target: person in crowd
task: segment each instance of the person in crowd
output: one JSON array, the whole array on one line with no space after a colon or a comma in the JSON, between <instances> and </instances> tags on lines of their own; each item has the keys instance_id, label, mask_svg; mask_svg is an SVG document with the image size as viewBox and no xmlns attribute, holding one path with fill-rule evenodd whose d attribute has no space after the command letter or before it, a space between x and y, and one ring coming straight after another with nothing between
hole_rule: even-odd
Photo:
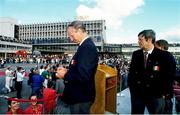
<instances>
[{"instance_id":1,"label":"person in crowd","mask_svg":"<svg viewBox=\"0 0 180 115\"><path fill-rule=\"evenodd\" d=\"M40 76L44 70L44 66L42 65L41 64L39 71Z\"/></svg>"},{"instance_id":2,"label":"person in crowd","mask_svg":"<svg viewBox=\"0 0 180 115\"><path fill-rule=\"evenodd\" d=\"M55 85L54 89L55 88L56 90L56 81L58 78L56 76L57 67L54 65L53 67L52 65L51 78L52 78L51 81L53 81Z\"/></svg>"},{"instance_id":3,"label":"person in crowd","mask_svg":"<svg viewBox=\"0 0 180 115\"><path fill-rule=\"evenodd\" d=\"M70 63L68 71L67 69L62 67L58 67L57 73L57 77L60 78L64 78L64 82L65 86L62 99L63 101L64 102L70 106L70 110L72 114L86 114L90 113L90 108L95 99L95 73L97 68L98 62L98 53L95 45L92 40L88 35L85 26L79 21L74 21L68 25L67 30L68 35L71 41L77 43L79 46L77 50Z\"/></svg>"},{"instance_id":4,"label":"person in crowd","mask_svg":"<svg viewBox=\"0 0 180 115\"><path fill-rule=\"evenodd\" d=\"M167 41L166 40L160 39L161 40L157 40L155 43L155 47L164 51L168 51L169 45Z\"/></svg>"},{"instance_id":5,"label":"person in crowd","mask_svg":"<svg viewBox=\"0 0 180 115\"><path fill-rule=\"evenodd\" d=\"M24 114L24 112L20 107L20 103L18 101L10 100L9 98L8 103L8 112L5 114ZM13 97L14 99L18 99L19 98Z\"/></svg>"},{"instance_id":6,"label":"person in crowd","mask_svg":"<svg viewBox=\"0 0 180 115\"><path fill-rule=\"evenodd\" d=\"M4 68L4 59L2 57L0 60L0 68Z\"/></svg>"},{"instance_id":7,"label":"person in crowd","mask_svg":"<svg viewBox=\"0 0 180 115\"><path fill-rule=\"evenodd\" d=\"M48 80L50 76L49 70L50 68L47 64L45 67L44 65L44 70L41 75L43 78L44 76L45 81L44 79L43 87L47 88Z\"/></svg>"},{"instance_id":8,"label":"person in crowd","mask_svg":"<svg viewBox=\"0 0 180 115\"><path fill-rule=\"evenodd\" d=\"M17 92L17 98L23 98L21 97L22 85L23 79L25 75L25 72L22 67L17 67L17 71L16 74L17 78L15 83Z\"/></svg>"},{"instance_id":9,"label":"person in crowd","mask_svg":"<svg viewBox=\"0 0 180 115\"><path fill-rule=\"evenodd\" d=\"M171 100L173 96L173 84L175 77L176 67L176 63L175 59L171 53L169 52L168 51L169 45L167 41L163 39L159 40L158 39L155 43L155 47L162 50L167 52L167 56L168 54L172 59L171 58L172 62L171 63L173 64L174 70L174 76L170 76L171 78L171 87L169 87L169 95L166 99L165 97L165 106L164 113L167 114L172 114L173 104L172 100Z\"/></svg>"},{"instance_id":10,"label":"person in crowd","mask_svg":"<svg viewBox=\"0 0 180 115\"><path fill-rule=\"evenodd\" d=\"M36 94L38 97L39 98L43 95L41 93L43 86L44 79L40 74L39 76L39 72L38 68L35 68L33 72L32 79L31 77L32 83L31 85L32 89L32 94Z\"/></svg>"},{"instance_id":11,"label":"person in crowd","mask_svg":"<svg viewBox=\"0 0 180 115\"><path fill-rule=\"evenodd\" d=\"M122 82L121 90L122 90L128 87L127 83L128 84L127 82L128 78L128 66L126 61L122 66L120 70L120 72L122 79L121 78Z\"/></svg>"},{"instance_id":12,"label":"person in crowd","mask_svg":"<svg viewBox=\"0 0 180 115\"><path fill-rule=\"evenodd\" d=\"M5 77L6 75L5 82L5 86L8 90L8 92L14 91L13 88L13 81L12 70L11 72L9 65L5 71Z\"/></svg>"},{"instance_id":13,"label":"person in crowd","mask_svg":"<svg viewBox=\"0 0 180 115\"><path fill-rule=\"evenodd\" d=\"M165 52L161 50L154 47L155 40L156 38L155 33L153 30L149 29L148 30L144 30L139 33L138 36L138 42L139 46L141 49L134 51L132 56L128 77L128 83L130 91L131 97L131 113L134 114L144 114L145 107L147 107L148 112L151 114L161 114L164 112L165 102L165 98L166 98L170 95L169 93L169 89L171 86L171 78L174 74L172 61L168 54Z\"/></svg>"},{"instance_id":14,"label":"person in crowd","mask_svg":"<svg viewBox=\"0 0 180 115\"><path fill-rule=\"evenodd\" d=\"M30 72L28 76L29 78L27 84L31 86L32 84L32 77L34 74L34 68L32 68L31 67Z\"/></svg>"},{"instance_id":15,"label":"person in crowd","mask_svg":"<svg viewBox=\"0 0 180 115\"><path fill-rule=\"evenodd\" d=\"M31 86L32 84L32 77L34 74L34 68L32 68L31 67L30 72L28 76L29 77L27 83L27 84Z\"/></svg>"},{"instance_id":16,"label":"person in crowd","mask_svg":"<svg viewBox=\"0 0 180 115\"><path fill-rule=\"evenodd\" d=\"M53 81L48 81L48 87L46 88L44 88L43 92L44 104L45 114L53 114L55 112L56 102L56 90L54 90L54 87L55 85Z\"/></svg>"},{"instance_id":17,"label":"person in crowd","mask_svg":"<svg viewBox=\"0 0 180 115\"><path fill-rule=\"evenodd\" d=\"M38 104L37 99L37 95L35 94L31 94L31 97L30 95L29 100L31 100L30 105L26 108L25 113L28 114L42 114L43 112L43 105L42 104Z\"/></svg>"}]
</instances>

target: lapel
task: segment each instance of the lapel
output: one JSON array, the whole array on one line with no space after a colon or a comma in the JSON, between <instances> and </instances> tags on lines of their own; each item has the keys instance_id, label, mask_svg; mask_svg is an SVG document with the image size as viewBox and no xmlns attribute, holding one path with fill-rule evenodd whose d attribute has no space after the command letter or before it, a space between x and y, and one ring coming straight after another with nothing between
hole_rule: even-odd
<instances>
[{"instance_id":1,"label":"lapel","mask_svg":"<svg viewBox=\"0 0 180 115\"><path fill-rule=\"evenodd\" d=\"M80 54L77 52L80 52L80 50L84 44L88 43L90 39L91 38L88 38L85 40L84 41L78 48L77 51L74 55L71 61L70 62L70 66L74 66L77 65L78 61L77 56Z\"/></svg>"},{"instance_id":2,"label":"lapel","mask_svg":"<svg viewBox=\"0 0 180 115\"><path fill-rule=\"evenodd\" d=\"M140 51L140 54L138 58L139 58L140 64L139 66L143 66L141 67L144 68L144 54L142 48Z\"/></svg>"},{"instance_id":3,"label":"lapel","mask_svg":"<svg viewBox=\"0 0 180 115\"><path fill-rule=\"evenodd\" d=\"M88 38L85 40L84 41L78 48L79 49L80 48L85 44L87 43L92 39Z\"/></svg>"}]
</instances>

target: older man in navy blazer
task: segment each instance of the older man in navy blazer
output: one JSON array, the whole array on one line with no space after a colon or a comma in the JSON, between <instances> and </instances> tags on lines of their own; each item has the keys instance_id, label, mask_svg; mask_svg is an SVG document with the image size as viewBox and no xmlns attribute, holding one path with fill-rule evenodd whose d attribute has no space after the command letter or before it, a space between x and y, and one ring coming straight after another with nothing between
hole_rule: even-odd
<instances>
[{"instance_id":1,"label":"older man in navy blazer","mask_svg":"<svg viewBox=\"0 0 180 115\"><path fill-rule=\"evenodd\" d=\"M73 21L67 28L68 35L70 39L70 40L80 45L79 46L77 50L71 61L69 67L69 71L64 68L59 67L57 71L57 77L62 78L64 78L64 81L65 87L62 99L65 103L70 105L70 109L71 113L77 113L75 114L81 113L85 114L90 112L90 108L92 103L94 102L95 96L95 75L98 63L98 53L95 45L92 40L88 35L85 28L85 25L81 24L83 23L79 21Z\"/></svg>"},{"instance_id":2,"label":"older man in navy blazer","mask_svg":"<svg viewBox=\"0 0 180 115\"><path fill-rule=\"evenodd\" d=\"M168 55L167 52L161 50L154 47L155 37L155 33L153 30L149 29L150 30L144 30L138 34L138 42L141 49L138 50L133 52L129 73L128 80L129 87L131 95L131 109L132 114L143 114L146 106L150 114L162 114L164 110L165 104L165 98L166 98L171 95L169 90L171 86L172 88L172 79L174 72L174 68L172 63L171 62L173 61L171 56Z\"/></svg>"}]
</instances>

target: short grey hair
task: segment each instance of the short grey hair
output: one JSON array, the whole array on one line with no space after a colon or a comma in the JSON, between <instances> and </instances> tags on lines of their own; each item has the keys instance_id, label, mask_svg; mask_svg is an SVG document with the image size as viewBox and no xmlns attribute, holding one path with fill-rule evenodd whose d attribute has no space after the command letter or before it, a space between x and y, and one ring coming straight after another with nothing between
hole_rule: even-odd
<instances>
[{"instance_id":1,"label":"short grey hair","mask_svg":"<svg viewBox=\"0 0 180 115\"><path fill-rule=\"evenodd\" d=\"M76 30L80 29L84 32L86 32L86 28L84 24L80 21L74 21L70 23L67 28L70 27L72 27L76 29Z\"/></svg>"}]
</instances>

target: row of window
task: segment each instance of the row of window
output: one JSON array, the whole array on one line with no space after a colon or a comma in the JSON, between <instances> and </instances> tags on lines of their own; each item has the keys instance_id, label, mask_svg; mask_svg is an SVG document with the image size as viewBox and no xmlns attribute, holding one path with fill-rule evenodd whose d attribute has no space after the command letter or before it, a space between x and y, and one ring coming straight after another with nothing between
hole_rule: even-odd
<instances>
[{"instance_id":1,"label":"row of window","mask_svg":"<svg viewBox=\"0 0 180 115\"><path fill-rule=\"evenodd\" d=\"M77 45L61 46L57 45L54 45L50 46L34 46L35 49L39 51L45 51L49 50L54 51L73 51L77 50Z\"/></svg>"},{"instance_id":2,"label":"row of window","mask_svg":"<svg viewBox=\"0 0 180 115\"><path fill-rule=\"evenodd\" d=\"M6 49L15 49L13 50L20 49L25 49L30 50L32 48L30 48L19 46L8 45L0 44L0 48L3 49L3 48Z\"/></svg>"},{"instance_id":3,"label":"row of window","mask_svg":"<svg viewBox=\"0 0 180 115\"><path fill-rule=\"evenodd\" d=\"M38 24L24 25L20 25L19 28L24 30L25 29L36 29L40 30L49 29L49 30L54 29L59 29L57 28L65 29L68 27L66 26L70 23L66 22L68 23L54 23L42 24ZM100 21L96 22L90 21L92 22L84 22L84 24L86 27L87 28L102 28L102 22Z\"/></svg>"},{"instance_id":4,"label":"row of window","mask_svg":"<svg viewBox=\"0 0 180 115\"><path fill-rule=\"evenodd\" d=\"M67 38L69 37L58 37L54 38L31 38L27 39L29 38L23 39L23 41L31 42L32 44L36 44L51 43L71 43L70 39ZM92 38L94 42L101 42L102 41L102 37L100 36L95 36Z\"/></svg>"},{"instance_id":5,"label":"row of window","mask_svg":"<svg viewBox=\"0 0 180 115\"><path fill-rule=\"evenodd\" d=\"M20 33L19 35L21 39L28 37L39 37L37 36L42 37L48 37L49 35L49 37L53 36L56 37L60 36L63 37L61 36L67 37L67 33L65 32L37 32L35 33ZM98 30L97 31L93 30L95 31L90 31L88 32L90 36L102 35L102 31Z\"/></svg>"},{"instance_id":6,"label":"row of window","mask_svg":"<svg viewBox=\"0 0 180 115\"><path fill-rule=\"evenodd\" d=\"M52 43L71 43L70 39L66 39L52 38L48 38L50 39L47 38L45 39L34 39L32 40L32 44L39 44Z\"/></svg>"}]
</instances>

